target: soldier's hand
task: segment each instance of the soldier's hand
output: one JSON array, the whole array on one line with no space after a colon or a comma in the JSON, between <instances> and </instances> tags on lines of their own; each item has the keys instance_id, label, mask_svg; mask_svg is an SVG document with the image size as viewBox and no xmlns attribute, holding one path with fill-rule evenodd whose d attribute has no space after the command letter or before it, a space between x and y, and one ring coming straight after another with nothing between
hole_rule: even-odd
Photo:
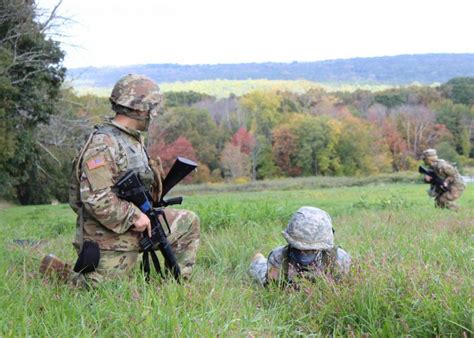
<instances>
[{"instance_id":1,"label":"soldier's hand","mask_svg":"<svg viewBox=\"0 0 474 338\"><path fill-rule=\"evenodd\" d=\"M426 182L430 182L432 178L431 176L427 175L425 175L424 179Z\"/></svg>"},{"instance_id":2,"label":"soldier's hand","mask_svg":"<svg viewBox=\"0 0 474 338\"><path fill-rule=\"evenodd\" d=\"M151 236L151 224L150 220L146 214L142 213L141 213L139 217L134 223L134 228L132 228L133 231L142 232L147 231L148 234L150 238Z\"/></svg>"}]
</instances>

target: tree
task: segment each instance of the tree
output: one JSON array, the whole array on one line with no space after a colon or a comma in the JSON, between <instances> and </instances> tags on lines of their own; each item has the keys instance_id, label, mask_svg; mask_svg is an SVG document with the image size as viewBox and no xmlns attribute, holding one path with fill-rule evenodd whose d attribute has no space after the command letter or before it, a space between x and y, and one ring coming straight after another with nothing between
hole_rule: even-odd
<instances>
[{"instance_id":1,"label":"tree","mask_svg":"<svg viewBox=\"0 0 474 338\"><path fill-rule=\"evenodd\" d=\"M402 104L406 103L406 93L403 93L399 90L395 89L392 89L376 93L375 96L374 101L383 105L387 107L388 108L393 108Z\"/></svg>"},{"instance_id":2,"label":"tree","mask_svg":"<svg viewBox=\"0 0 474 338\"><path fill-rule=\"evenodd\" d=\"M16 198L22 203L44 203L50 198L43 188L47 185L47 169L41 167L41 161L44 156L50 156L38 145L37 126L41 123L48 123L51 115L55 113L55 104L65 71L61 64L64 54L59 47L59 43L47 36L57 19L56 12L57 7L46 17L42 16L33 1L18 1L0 0L0 116L2 121L0 125L0 135L2 148L0 150L0 196Z\"/></svg>"},{"instance_id":3,"label":"tree","mask_svg":"<svg viewBox=\"0 0 474 338\"><path fill-rule=\"evenodd\" d=\"M469 105L474 105L474 77L458 77L450 80L445 84L441 86L442 90L448 98L451 98L454 103Z\"/></svg>"},{"instance_id":4,"label":"tree","mask_svg":"<svg viewBox=\"0 0 474 338\"><path fill-rule=\"evenodd\" d=\"M368 175L391 170L390 159L385 141L377 137L378 136L366 121L352 116L347 116L341 122L341 135L336 146L336 151L340 159L340 163L342 174L349 176L358 175Z\"/></svg>"},{"instance_id":5,"label":"tree","mask_svg":"<svg viewBox=\"0 0 474 338\"><path fill-rule=\"evenodd\" d=\"M474 107L470 107L463 104L456 104L449 100L445 100L432 106L436 114L436 122L445 125L453 135L454 139L454 145L457 152L465 156L469 156L471 149L471 141L470 143L472 126L474 122Z\"/></svg>"},{"instance_id":6,"label":"tree","mask_svg":"<svg viewBox=\"0 0 474 338\"><path fill-rule=\"evenodd\" d=\"M302 173L302 169L295 164L297 149L297 140L291 127L287 125L282 125L273 130L272 136L273 142L272 150L275 161L281 171L287 175L292 176L298 176Z\"/></svg>"},{"instance_id":7,"label":"tree","mask_svg":"<svg viewBox=\"0 0 474 338\"><path fill-rule=\"evenodd\" d=\"M440 142L443 138L452 137L446 126L436 123L436 116L432 110L422 105L411 106L409 105L403 105L392 111L397 121L399 131L401 132L408 146L408 151L418 159L422 152L425 148L434 148L436 144Z\"/></svg>"},{"instance_id":8,"label":"tree","mask_svg":"<svg viewBox=\"0 0 474 338\"><path fill-rule=\"evenodd\" d=\"M297 141L297 151L295 157L296 166L301 168L303 175L325 175L338 174L340 171L340 166L339 159L335 150L335 146L338 142L337 139L340 135L340 130L336 121L326 116L320 116L316 117L310 116L303 116L294 126L294 131Z\"/></svg>"},{"instance_id":9,"label":"tree","mask_svg":"<svg viewBox=\"0 0 474 338\"><path fill-rule=\"evenodd\" d=\"M406 142L398 130L395 123L392 118L387 118L381 125L379 130L381 131L383 139L385 140L388 146L390 152L392 156L392 166L393 170L398 171L411 169L409 168L408 153L408 147Z\"/></svg>"},{"instance_id":10,"label":"tree","mask_svg":"<svg viewBox=\"0 0 474 338\"><path fill-rule=\"evenodd\" d=\"M367 121L375 128L372 128L374 134L379 141L379 143L385 143L391 155L392 169L396 171L405 170L409 170L409 163L408 159L409 155L407 143L397 128L397 124L391 116L389 116L389 110L384 106L378 103L376 103L369 108L368 112Z\"/></svg>"},{"instance_id":11,"label":"tree","mask_svg":"<svg viewBox=\"0 0 474 338\"><path fill-rule=\"evenodd\" d=\"M234 146L238 146L241 152L245 153L245 154L249 155L255 146L255 140L252 134L247 131L246 128L242 127L238 129L238 130L232 137L231 142Z\"/></svg>"},{"instance_id":12,"label":"tree","mask_svg":"<svg viewBox=\"0 0 474 338\"><path fill-rule=\"evenodd\" d=\"M224 130L229 133L235 132L237 129L243 125L243 119L241 115L242 111L239 109L238 102L237 98L232 94L230 97L217 100L213 97L210 97L204 100L197 102L192 105L195 108L207 110L214 121L218 127Z\"/></svg>"},{"instance_id":13,"label":"tree","mask_svg":"<svg viewBox=\"0 0 474 338\"><path fill-rule=\"evenodd\" d=\"M160 142L164 142L166 144L170 144L177 140L181 136L185 137L192 145L195 150L198 161L205 163L212 171L218 167L218 151L224 142L221 138L217 126L206 110L187 107L177 107L168 110L162 115L158 116L150 127L149 134L149 144Z\"/></svg>"},{"instance_id":14,"label":"tree","mask_svg":"<svg viewBox=\"0 0 474 338\"><path fill-rule=\"evenodd\" d=\"M250 177L251 169L250 156L240 151L240 147L232 144L230 142L225 145L224 149L221 154L221 165L223 169L223 173L225 178L230 179L235 179L241 177Z\"/></svg>"},{"instance_id":15,"label":"tree","mask_svg":"<svg viewBox=\"0 0 474 338\"><path fill-rule=\"evenodd\" d=\"M353 100L354 101L345 103L348 104L352 103L361 114L363 116L367 116L369 109L373 103L374 101L374 96L372 92L366 90L362 90L358 89L353 94Z\"/></svg>"},{"instance_id":16,"label":"tree","mask_svg":"<svg viewBox=\"0 0 474 338\"><path fill-rule=\"evenodd\" d=\"M249 119L246 124L247 128L253 131L257 134L265 136L269 140L271 136L271 130L282 120L282 115L280 111L282 100L280 96L273 92L255 91L257 92L252 92L243 96L240 101L242 107L248 114ZM256 127L255 131L251 127L253 123Z\"/></svg>"},{"instance_id":17,"label":"tree","mask_svg":"<svg viewBox=\"0 0 474 338\"><path fill-rule=\"evenodd\" d=\"M264 179L273 178L281 175L281 172L275 162L272 152L272 148L271 144L267 138L262 135L257 135L256 145L253 149L252 154L252 179Z\"/></svg>"},{"instance_id":18,"label":"tree","mask_svg":"<svg viewBox=\"0 0 474 338\"><path fill-rule=\"evenodd\" d=\"M204 94L199 93L194 91L189 91L185 92L168 92L164 94L165 102L165 108L177 107L182 106L190 106L195 103L199 102L205 99L209 98L209 96Z\"/></svg>"},{"instance_id":19,"label":"tree","mask_svg":"<svg viewBox=\"0 0 474 338\"><path fill-rule=\"evenodd\" d=\"M181 136L176 140L169 144L164 143L162 139L157 142L152 144L148 148L148 152L151 159L159 157L161 159L163 168L166 174L167 173L175 161L178 156L187 158L197 162L197 157L194 149L192 145L185 137Z\"/></svg>"}]
</instances>

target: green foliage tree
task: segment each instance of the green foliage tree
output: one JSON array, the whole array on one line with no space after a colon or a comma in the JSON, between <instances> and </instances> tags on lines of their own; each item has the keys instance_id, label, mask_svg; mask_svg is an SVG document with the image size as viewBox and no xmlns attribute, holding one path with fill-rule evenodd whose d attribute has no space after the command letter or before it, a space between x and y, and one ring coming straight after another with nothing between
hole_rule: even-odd
<instances>
[{"instance_id":1,"label":"green foliage tree","mask_svg":"<svg viewBox=\"0 0 474 338\"><path fill-rule=\"evenodd\" d=\"M44 154L38 145L37 134L37 126L41 123L48 123L50 117L55 111L54 104L64 77L65 69L60 65L64 55L59 47L59 43L48 37L47 32L55 18L54 10L43 22L33 1L17 1L1 0L0 5L0 114L2 120L0 127L1 148L0 153L0 195L11 198L16 198L22 203L39 203L46 202L50 197L42 191L48 179L47 173L49 169L41 167L41 159L49 154Z\"/></svg>"},{"instance_id":2,"label":"green foliage tree","mask_svg":"<svg viewBox=\"0 0 474 338\"><path fill-rule=\"evenodd\" d=\"M341 136L337 145L336 150L341 161L340 166L343 174L349 176L356 176L374 174L391 170L391 163L388 154L388 149L385 144L377 141L376 134L367 122L352 116L347 116L341 123Z\"/></svg>"},{"instance_id":3,"label":"green foliage tree","mask_svg":"<svg viewBox=\"0 0 474 338\"><path fill-rule=\"evenodd\" d=\"M474 105L474 77L458 77L450 80L445 84L441 88L446 95L451 98L454 103L469 105Z\"/></svg>"},{"instance_id":4,"label":"green foliage tree","mask_svg":"<svg viewBox=\"0 0 474 338\"><path fill-rule=\"evenodd\" d=\"M460 158L459 154L457 153L451 142L447 141L443 141L437 145L437 151L439 158L441 158L455 165L462 173L462 170Z\"/></svg>"},{"instance_id":5,"label":"green foliage tree","mask_svg":"<svg viewBox=\"0 0 474 338\"><path fill-rule=\"evenodd\" d=\"M436 118L437 122L446 126L453 135L455 148L458 153L469 157L471 150L471 143L470 138L471 126L474 122L474 107L470 107L464 104L456 104L449 100L445 100L434 105L433 108L436 114Z\"/></svg>"},{"instance_id":6,"label":"green foliage tree","mask_svg":"<svg viewBox=\"0 0 474 338\"><path fill-rule=\"evenodd\" d=\"M394 89L390 89L390 90L383 91L375 94L375 96L374 101L383 105L389 108L392 108L403 104L406 103L406 93L403 93L398 90Z\"/></svg>"},{"instance_id":7,"label":"green foliage tree","mask_svg":"<svg viewBox=\"0 0 474 338\"><path fill-rule=\"evenodd\" d=\"M271 130L281 121L282 117L280 110L282 102L282 98L277 93L273 92L256 91L243 96L240 102L244 110L248 111L247 129L252 130L251 126L255 124L256 128L255 133L259 135L263 135L269 140L271 136Z\"/></svg>"},{"instance_id":8,"label":"green foliage tree","mask_svg":"<svg viewBox=\"0 0 474 338\"><path fill-rule=\"evenodd\" d=\"M256 145L253 149L252 155L252 159L254 166L254 178L259 180L262 179L267 179L277 177L281 175L281 172L279 168L276 164L273 156L272 147L270 142L267 138L262 135L257 135Z\"/></svg>"},{"instance_id":9,"label":"green foliage tree","mask_svg":"<svg viewBox=\"0 0 474 338\"><path fill-rule=\"evenodd\" d=\"M324 116L312 117L314 116L304 116L293 126L295 135L297 139L297 153L295 157L297 166L301 168L303 175L325 175L338 174L340 169L339 162L335 148L340 134L335 123L330 122L331 118Z\"/></svg>"},{"instance_id":10,"label":"green foliage tree","mask_svg":"<svg viewBox=\"0 0 474 338\"><path fill-rule=\"evenodd\" d=\"M166 92L164 96L165 107L167 108L183 106L190 106L195 103L202 101L204 99L209 97L208 95L200 93L193 91L182 91L180 92L172 91L170 92Z\"/></svg>"}]
</instances>

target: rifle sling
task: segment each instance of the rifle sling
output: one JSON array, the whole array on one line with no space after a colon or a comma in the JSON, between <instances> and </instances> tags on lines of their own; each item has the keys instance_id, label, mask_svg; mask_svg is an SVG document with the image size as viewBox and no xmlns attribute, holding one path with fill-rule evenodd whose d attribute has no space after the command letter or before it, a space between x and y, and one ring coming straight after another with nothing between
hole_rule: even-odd
<instances>
[{"instance_id":1,"label":"rifle sling","mask_svg":"<svg viewBox=\"0 0 474 338\"><path fill-rule=\"evenodd\" d=\"M144 251L143 253L142 268L145 275L146 282L147 281L149 281L150 275L151 270L150 269L149 256L151 256L152 262L157 273L159 275L163 278L164 278L163 272L162 272L160 263L156 253L153 249L148 251Z\"/></svg>"}]
</instances>

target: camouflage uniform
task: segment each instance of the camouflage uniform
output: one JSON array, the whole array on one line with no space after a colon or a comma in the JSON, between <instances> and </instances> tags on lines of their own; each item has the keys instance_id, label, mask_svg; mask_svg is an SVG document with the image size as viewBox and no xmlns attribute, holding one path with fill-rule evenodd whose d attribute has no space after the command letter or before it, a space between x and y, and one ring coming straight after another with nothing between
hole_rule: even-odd
<instances>
[{"instance_id":1,"label":"camouflage uniform","mask_svg":"<svg viewBox=\"0 0 474 338\"><path fill-rule=\"evenodd\" d=\"M159 199L161 192L161 181L164 175L159 158L149 161L140 132L111 121L97 126L75 162L76 171L73 175L70 193L70 205L78 215L75 239L73 245L79 253L83 241L92 241L98 244L100 251L100 261L95 271L84 275L86 281L101 282L104 278L127 274L139 261L139 241L143 234L132 230L135 222L141 214L139 208L131 203L117 197L112 188L120 176L132 169L139 174L141 181L152 190L155 201ZM188 278L195 262L199 239L199 217L191 211L167 208L165 212L171 231L169 240L175 252L184 278ZM117 93L117 87L122 90L124 86L131 86L144 77L129 75L118 82L112 93L111 101L116 112L134 116L132 111L126 107L147 111L151 108L143 105L141 100L133 101L140 92L140 87L129 90L130 97L126 96L123 91Z\"/></svg>"},{"instance_id":2,"label":"camouflage uniform","mask_svg":"<svg viewBox=\"0 0 474 338\"><path fill-rule=\"evenodd\" d=\"M428 164L438 177L442 179L446 185L447 191L445 192L438 188L433 183L428 193L428 194L435 198L435 206L439 208L458 209L459 207L455 201L462 195L466 185L457 169L455 167L444 160L438 159L437 154L435 149L428 149L423 152L423 160L429 160Z\"/></svg>"},{"instance_id":3,"label":"camouflage uniform","mask_svg":"<svg viewBox=\"0 0 474 338\"><path fill-rule=\"evenodd\" d=\"M261 254L255 256L250 266L250 274L260 285L266 285L270 282L277 282L294 283L300 278L316 281L319 276L324 275L337 278L349 272L351 257L342 249L334 246L332 224L329 215L323 210L312 207L301 207L293 216L283 234L289 245L276 248L269 255L267 259ZM298 252L310 258L303 265L300 260L294 259L293 252Z\"/></svg>"}]
</instances>

